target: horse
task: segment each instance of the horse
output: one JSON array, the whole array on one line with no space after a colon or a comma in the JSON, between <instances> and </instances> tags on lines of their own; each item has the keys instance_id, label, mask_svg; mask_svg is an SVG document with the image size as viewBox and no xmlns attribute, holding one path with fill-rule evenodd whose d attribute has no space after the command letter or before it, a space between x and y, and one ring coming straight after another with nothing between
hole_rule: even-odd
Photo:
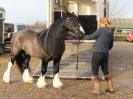
<instances>
[{"instance_id":1,"label":"horse","mask_svg":"<svg viewBox=\"0 0 133 99\"><path fill-rule=\"evenodd\" d=\"M64 16L61 18L57 20L48 28L39 33L29 30L26 30L20 31L16 33L13 36L11 40L11 57L10 57L6 71L4 73L3 77L3 81L8 84L11 82L10 71L11 73L11 68L14 64L15 61L17 65L22 74L22 78L23 82L28 83L33 83L33 79L30 75L29 70L30 69L29 66L30 58L33 57L41 59L42 63L41 72L41 74L37 81L37 86L38 88L42 88L47 86L47 83L45 79L45 74L47 70L48 63L51 61L53 61L53 87L56 88L60 88L64 85L63 84L60 79L59 74L59 65L63 54L65 50L65 37L68 31L71 31L79 37L84 34L84 31L80 22L77 16L73 13L65 12Z\"/></svg>"}]
</instances>

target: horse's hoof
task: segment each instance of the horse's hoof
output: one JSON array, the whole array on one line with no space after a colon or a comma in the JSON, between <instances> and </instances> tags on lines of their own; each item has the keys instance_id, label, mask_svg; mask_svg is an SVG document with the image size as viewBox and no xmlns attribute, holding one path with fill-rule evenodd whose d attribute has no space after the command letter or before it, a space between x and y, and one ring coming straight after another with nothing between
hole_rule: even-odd
<instances>
[{"instance_id":1,"label":"horse's hoof","mask_svg":"<svg viewBox=\"0 0 133 99\"><path fill-rule=\"evenodd\" d=\"M62 89L63 85L63 83L59 80L53 80L53 87L58 89Z\"/></svg>"},{"instance_id":2,"label":"horse's hoof","mask_svg":"<svg viewBox=\"0 0 133 99\"><path fill-rule=\"evenodd\" d=\"M37 86L37 88L42 89L47 89L48 88L46 84L45 86Z\"/></svg>"},{"instance_id":3,"label":"horse's hoof","mask_svg":"<svg viewBox=\"0 0 133 99\"><path fill-rule=\"evenodd\" d=\"M45 84L41 85L37 84L37 88L47 88L47 84Z\"/></svg>"},{"instance_id":4,"label":"horse's hoof","mask_svg":"<svg viewBox=\"0 0 133 99\"><path fill-rule=\"evenodd\" d=\"M2 81L6 84L10 84L12 82L8 81L4 81L4 80Z\"/></svg>"},{"instance_id":5,"label":"horse's hoof","mask_svg":"<svg viewBox=\"0 0 133 99\"><path fill-rule=\"evenodd\" d=\"M9 72L4 72L3 78L3 82L7 84L10 84L10 78L9 74L10 76Z\"/></svg>"},{"instance_id":6,"label":"horse's hoof","mask_svg":"<svg viewBox=\"0 0 133 99\"><path fill-rule=\"evenodd\" d=\"M4 76L3 78L3 82L7 84L10 84L10 80L5 78Z\"/></svg>"},{"instance_id":7,"label":"horse's hoof","mask_svg":"<svg viewBox=\"0 0 133 99\"><path fill-rule=\"evenodd\" d=\"M63 87L63 83L61 82L57 82L59 83L53 83L53 87L57 89L62 89Z\"/></svg>"},{"instance_id":8,"label":"horse's hoof","mask_svg":"<svg viewBox=\"0 0 133 99\"><path fill-rule=\"evenodd\" d=\"M58 85L53 84L53 87L57 89L63 89L63 84L62 83L58 83L60 84Z\"/></svg>"},{"instance_id":9,"label":"horse's hoof","mask_svg":"<svg viewBox=\"0 0 133 99\"><path fill-rule=\"evenodd\" d=\"M33 81L24 81L24 83L33 83Z\"/></svg>"},{"instance_id":10,"label":"horse's hoof","mask_svg":"<svg viewBox=\"0 0 133 99\"><path fill-rule=\"evenodd\" d=\"M33 79L32 78L28 80L23 80L24 83L33 83Z\"/></svg>"},{"instance_id":11,"label":"horse's hoof","mask_svg":"<svg viewBox=\"0 0 133 99\"><path fill-rule=\"evenodd\" d=\"M46 88L47 87L47 83L45 82L38 81L37 83L37 87L40 88Z\"/></svg>"},{"instance_id":12,"label":"horse's hoof","mask_svg":"<svg viewBox=\"0 0 133 99\"><path fill-rule=\"evenodd\" d=\"M53 88L61 90L63 89L63 86L60 86L56 87Z\"/></svg>"}]
</instances>

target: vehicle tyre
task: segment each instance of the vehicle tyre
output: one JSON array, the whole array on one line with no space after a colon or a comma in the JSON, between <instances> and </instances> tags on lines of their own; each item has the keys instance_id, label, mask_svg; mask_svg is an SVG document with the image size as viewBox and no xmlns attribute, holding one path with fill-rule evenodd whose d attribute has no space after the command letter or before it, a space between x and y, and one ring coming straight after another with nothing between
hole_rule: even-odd
<instances>
[{"instance_id":1,"label":"vehicle tyre","mask_svg":"<svg viewBox=\"0 0 133 99\"><path fill-rule=\"evenodd\" d=\"M0 54L1 56L4 52L4 46L2 45L0 45Z\"/></svg>"}]
</instances>

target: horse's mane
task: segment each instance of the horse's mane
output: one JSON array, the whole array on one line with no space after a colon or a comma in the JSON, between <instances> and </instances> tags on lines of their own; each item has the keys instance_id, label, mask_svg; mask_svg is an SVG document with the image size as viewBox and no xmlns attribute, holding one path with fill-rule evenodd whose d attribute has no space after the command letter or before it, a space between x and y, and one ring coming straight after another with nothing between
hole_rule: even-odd
<instances>
[{"instance_id":1,"label":"horse's mane","mask_svg":"<svg viewBox=\"0 0 133 99\"><path fill-rule=\"evenodd\" d=\"M46 50L48 48L50 48L54 46L58 46L60 44L57 44L57 42L60 43L62 43L65 38L66 31L63 26L65 23L65 21L66 17L63 17L59 19L54 22L50 27L45 30L41 31L43 32L38 33L38 40L41 45L42 47L43 45L43 49Z\"/></svg>"}]
</instances>

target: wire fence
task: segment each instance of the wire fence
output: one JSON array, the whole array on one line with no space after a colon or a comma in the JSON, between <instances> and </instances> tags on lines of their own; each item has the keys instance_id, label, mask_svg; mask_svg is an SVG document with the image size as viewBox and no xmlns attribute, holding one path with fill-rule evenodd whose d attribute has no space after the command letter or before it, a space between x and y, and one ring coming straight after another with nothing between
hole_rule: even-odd
<instances>
[{"instance_id":1,"label":"wire fence","mask_svg":"<svg viewBox=\"0 0 133 99\"><path fill-rule=\"evenodd\" d=\"M115 40L118 41L126 41L127 39L127 33L119 32L115 32L114 35Z\"/></svg>"}]
</instances>

